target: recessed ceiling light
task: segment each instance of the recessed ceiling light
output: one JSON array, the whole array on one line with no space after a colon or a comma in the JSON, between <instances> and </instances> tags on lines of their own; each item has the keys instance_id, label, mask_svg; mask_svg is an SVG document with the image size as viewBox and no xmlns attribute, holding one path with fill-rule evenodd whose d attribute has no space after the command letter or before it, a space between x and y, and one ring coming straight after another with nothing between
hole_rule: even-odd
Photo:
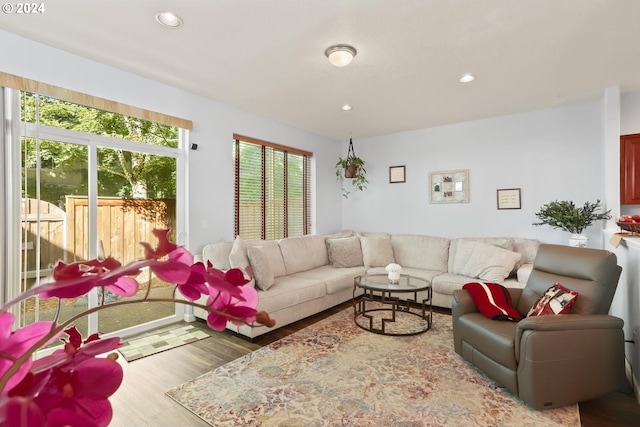
<instances>
[{"instance_id":1,"label":"recessed ceiling light","mask_svg":"<svg viewBox=\"0 0 640 427\"><path fill-rule=\"evenodd\" d=\"M341 109L344 111L349 111L353 108L350 105L346 104L341 107Z\"/></svg>"},{"instance_id":2,"label":"recessed ceiling light","mask_svg":"<svg viewBox=\"0 0 640 427\"><path fill-rule=\"evenodd\" d=\"M459 81L462 83L468 83L473 81L477 78L474 75L470 74L466 74L461 77L460 77Z\"/></svg>"},{"instance_id":3,"label":"recessed ceiling light","mask_svg":"<svg viewBox=\"0 0 640 427\"><path fill-rule=\"evenodd\" d=\"M155 15L156 20L161 24L168 27L175 28L181 27L183 25L183 21L179 16L172 12L168 12L160 12Z\"/></svg>"}]
</instances>

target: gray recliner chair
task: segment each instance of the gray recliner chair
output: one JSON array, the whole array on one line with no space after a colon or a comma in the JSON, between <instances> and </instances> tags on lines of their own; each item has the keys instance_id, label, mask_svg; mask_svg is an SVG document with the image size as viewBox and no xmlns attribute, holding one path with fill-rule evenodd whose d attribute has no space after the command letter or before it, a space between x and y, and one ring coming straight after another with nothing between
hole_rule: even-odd
<instances>
[{"instance_id":1,"label":"gray recliner chair","mask_svg":"<svg viewBox=\"0 0 640 427\"><path fill-rule=\"evenodd\" d=\"M455 352L537 410L564 406L599 397L612 392L627 390L629 386L625 375L623 320L607 314L614 295L622 268L618 266L615 254L605 250L541 244L535 259L532 272L524 289L509 288L512 304L523 317L551 285L557 282L580 294L569 314L540 316L524 318L518 322L491 320L478 311L468 291L459 289L453 293L452 314Z\"/></svg>"}]
</instances>

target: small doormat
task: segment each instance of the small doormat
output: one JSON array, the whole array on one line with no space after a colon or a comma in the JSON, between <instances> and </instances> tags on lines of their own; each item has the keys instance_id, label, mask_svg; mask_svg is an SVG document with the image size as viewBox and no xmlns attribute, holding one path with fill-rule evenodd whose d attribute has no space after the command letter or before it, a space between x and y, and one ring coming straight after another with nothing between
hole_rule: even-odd
<instances>
[{"instance_id":1,"label":"small doormat","mask_svg":"<svg viewBox=\"0 0 640 427\"><path fill-rule=\"evenodd\" d=\"M206 330L200 329L191 325L185 325L171 330L160 333L139 338L130 339L122 342L122 346L118 350L127 361L131 362L145 357L154 354L207 338L211 336Z\"/></svg>"}]
</instances>

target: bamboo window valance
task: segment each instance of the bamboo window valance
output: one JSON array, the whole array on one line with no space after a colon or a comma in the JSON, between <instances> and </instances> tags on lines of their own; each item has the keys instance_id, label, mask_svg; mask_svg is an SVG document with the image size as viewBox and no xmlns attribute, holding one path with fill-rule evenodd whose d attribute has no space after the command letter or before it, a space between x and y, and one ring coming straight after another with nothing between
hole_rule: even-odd
<instances>
[{"instance_id":1,"label":"bamboo window valance","mask_svg":"<svg viewBox=\"0 0 640 427\"><path fill-rule=\"evenodd\" d=\"M192 130L193 126L192 121L128 105L118 102L86 94L25 78L2 72L0 72L0 86L38 94L98 109L167 125L174 126L184 129Z\"/></svg>"}]
</instances>

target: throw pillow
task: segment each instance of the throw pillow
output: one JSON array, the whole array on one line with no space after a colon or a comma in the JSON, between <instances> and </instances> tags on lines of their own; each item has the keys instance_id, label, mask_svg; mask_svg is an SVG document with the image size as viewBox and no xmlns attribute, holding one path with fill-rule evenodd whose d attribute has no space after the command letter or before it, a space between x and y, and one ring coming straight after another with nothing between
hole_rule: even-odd
<instances>
[{"instance_id":1,"label":"throw pillow","mask_svg":"<svg viewBox=\"0 0 640 427\"><path fill-rule=\"evenodd\" d=\"M261 247L253 246L247 246L247 252L248 258L250 263L255 281L255 286L259 289L266 291L274 284L274 275L271 267L268 261L268 257Z\"/></svg>"},{"instance_id":2,"label":"throw pillow","mask_svg":"<svg viewBox=\"0 0 640 427\"><path fill-rule=\"evenodd\" d=\"M384 235L366 235L360 237L363 256L363 261L365 266L374 267L384 267L389 264L395 262L390 236L386 234Z\"/></svg>"},{"instance_id":3,"label":"throw pillow","mask_svg":"<svg viewBox=\"0 0 640 427\"><path fill-rule=\"evenodd\" d=\"M570 290L558 283L556 283L546 291L528 312L527 317L545 315L567 314L575 303L579 293Z\"/></svg>"},{"instance_id":4,"label":"throw pillow","mask_svg":"<svg viewBox=\"0 0 640 427\"><path fill-rule=\"evenodd\" d=\"M500 284L488 282L472 282L464 285L462 288L468 291L476 306L482 314L491 319L496 320L501 320L518 321L522 318L520 314L512 305L510 294L506 288Z\"/></svg>"},{"instance_id":5,"label":"throw pillow","mask_svg":"<svg viewBox=\"0 0 640 427\"><path fill-rule=\"evenodd\" d=\"M484 281L493 282L503 282L511 273L515 265L520 259L522 255L499 247L479 242L460 242L459 245L473 245L473 249L470 254L466 262L458 271L454 271L454 273L466 276L479 278Z\"/></svg>"},{"instance_id":6,"label":"throw pillow","mask_svg":"<svg viewBox=\"0 0 640 427\"><path fill-rule=\"evenodd\" d=\"M345 268L363 266L363 257L360 240L357 236L331 239L326 239L327 250L330 264L334 267L339 268Z\"/></svg>"},{"instance_id":7,"label":"throw pillow","mask_svg":"<svg viewBox=\"0 0 640 427\"><path fill-rule=\"evenodd\" d=\"M324 235L325 239L329 239L342 238L354 236L355 233L351 230L344 230L333 233Z\"/></svg>"},{"instance_id":8,"label":"throw pillow","mask_svg":"<svg viewBox=\"0 0 640 427\"><path fill-rule=\"evenodd\" d=\"M206 266L206 262L210 261L216 269L222 270L226 270L230 269L229 258L230 253L233 247L234 242L229 241L225 242L219 242L208 244L203 248L203 260Z\"/></svg>"},{"instance_id":9,"label":"throw pillow","mask_svg":"<svg viewBox=\"0 0 640 427\"><path fill-rule=\"evenodd\" d=\"M237 236L233 244L233 246L229 255L229 264L231 268L239 268L244 270L250 263L247 254L247 247L246 243L242 240L240 236Z\"/></svg>"}]
</instances>

